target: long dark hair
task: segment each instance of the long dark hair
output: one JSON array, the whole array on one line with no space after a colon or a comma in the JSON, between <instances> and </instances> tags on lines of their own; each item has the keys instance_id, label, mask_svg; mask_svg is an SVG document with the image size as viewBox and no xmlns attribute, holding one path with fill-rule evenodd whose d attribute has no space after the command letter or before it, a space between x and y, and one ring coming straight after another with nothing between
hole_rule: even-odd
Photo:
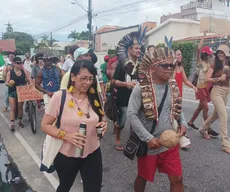
<instances>
[{"instance_id":1,"label":"long dark hair","mask_svg":"<svg viewBox=\"0 0 230 192\"><path fill-rule=\"evenodd\" d=\"M97 71L93 63L89 60L77 60L73 66L72 66L71 70L71 74L73 74L76 76L77 75L78 75L81 69L87 69L94 77L96 79ZM100 103L99 97L97 89L97 81L95 80L92 84L91 87L95 90L95 94L90 93L89 90L87 92L88 98L92 108L99 117L99 121L101 121L103 116L100 112L100 110L103 111L102 108L101 103L99 107L95 106L94 102L95 100L99 102ZM70 74L70 78L68 84L68 90L72 84L71 77L71 75Z\"/></svg>"}]
</instances>

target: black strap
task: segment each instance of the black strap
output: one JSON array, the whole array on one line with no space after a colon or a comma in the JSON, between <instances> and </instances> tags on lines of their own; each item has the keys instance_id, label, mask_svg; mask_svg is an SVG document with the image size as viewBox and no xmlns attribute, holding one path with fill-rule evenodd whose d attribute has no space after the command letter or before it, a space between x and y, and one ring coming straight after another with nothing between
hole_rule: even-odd
<instances>
[{"instance_id":1,"label":"black strap","mask_svg":"<svg viewBox=\"0 0 230 192\"><path fill-rule=\"evenodd\" d=\"M66 98L66 91L64 88L62 91L61 101L60 110L57 120L56 127L59 128L60 128L61 118L63 111Z\"/></svg>"},{"instance_id":2,"label":"black strap","mask_svg":"<svg viewBox=\"0 0 230 192\"><path fill-rule=\"evenodd\" d=\"M160 115L164 104L168 91L168 84L166 84L165 91L162 99L159 107L158 108L158 118ZM156 119L154 119L153 122L152 128L150 132L152 134L155 128L157 123Z\"/></svg>"}]
</instances>

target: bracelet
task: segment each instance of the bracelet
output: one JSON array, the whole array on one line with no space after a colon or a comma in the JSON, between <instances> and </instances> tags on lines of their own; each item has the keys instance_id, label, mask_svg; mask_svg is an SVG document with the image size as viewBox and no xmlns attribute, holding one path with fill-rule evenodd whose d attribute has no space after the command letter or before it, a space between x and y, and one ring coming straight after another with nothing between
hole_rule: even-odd
<instances>
[{"instance_id":1,"label":"bracelet","mask_svg":"<svg viewBox=\"0 0 230 192\"><path fill-rule=\"evenodd\" d=\"M65 136L67 132L66 131L60 130L57 137L59 138L57 139L61 139L64 140Z\"/></svg>"},{"instance_id":2,"label":"bracelet","mask_svg":"<svg viewBox=\"0 0 230 192\"><path fill-rule=\"evenodd\" d=\"M215 82L219 82L220 80L220 78L213 78L214 83Z\"/></svg>"}]
</instances>

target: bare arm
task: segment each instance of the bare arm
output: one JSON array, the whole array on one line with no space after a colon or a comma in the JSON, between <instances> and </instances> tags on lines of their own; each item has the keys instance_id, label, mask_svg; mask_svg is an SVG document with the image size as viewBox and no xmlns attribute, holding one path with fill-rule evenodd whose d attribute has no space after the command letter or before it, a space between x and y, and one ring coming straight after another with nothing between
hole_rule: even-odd
<instances>
[{"instance_id":1,"label":"bare arm","mask_svg":"<svg viewBox=\"0 0 230 192\"><path fill-rule=\"evenodd\" d=\"M183 80L184 83L189 87L195 90L196 92L197 89L188 79L186 74L184 70L184 68L182 68Z\"/></svg>"},{"instance_id":2,"label":"bare arm","mask_svg":"<svg viewBox=\"0 0 230 192\"><path fill-rule=\"evenodd\" d=\"M228 46L229 46L230 33L227 37L227 39L225 45Z\"/></svg>"},{"instance_id":3,"label":"bare arm","mask_svg":"<svg viewBox=\"0 0 230 192\"><path fill-rule=\"evenodd\" d=\"M127 87L127 82L123 82L118 80L114 80L113 78L112 82L118 87Z\"/></svg>"},{"instance_id":4,"label":"bare arm","mask_svg":"<svg viewBox=\"0 0 230 192\"><path fill-rule=\"evenodd\" d=\"M40 69L40 71L35 79L35 87L40 91L46 94L49 94L49 92L42 87L41 88L42 78L42 72Z\"/></svg>"},{"instance_id":5,"label":"bare arm","mask_svg":"<svg viewBox=\"0 0 230 192\"><path fill-rule=\"evenodd\" d=\"M9 85L10 77L10 71L8 71L6 75L6 79L5 84L7 86L11 86Z\"/></svg>"},{"instance_id":6,"label":"bare arm","mask_svg":"<svg viewBox=\"0 0 230 192\"><path fill-rule=\"evenodd\" d=\"M33 84L32 79L30 77L29 73L25 73L26 79L29 84L29 85Z\"/></svg>"},{"instance_id":7,"label":"bare arm","mask_svg":"<svg viewBox=\"0 0 230 192\"><path fill-rule=\"evenodd\" d=\"M197 48L197 64L201 62L201 52L205 37L206 37L207 33L208 32L204 31L204 35L200 41Z\"/></svg>"},{"instance_id":8,"label":"bare arm","mask_svg":"<svg viewBox=\"0 0 230 192\"><path fill-rule=\"evenodd\" d=\"M212 83L224 81L226 80L226 75L224 74L220 77L215 78L211 77L213 76L214 69L211 67L210 67L207 72L205 80L205 82L210 83Z\"/></svg>"}]
</instances>

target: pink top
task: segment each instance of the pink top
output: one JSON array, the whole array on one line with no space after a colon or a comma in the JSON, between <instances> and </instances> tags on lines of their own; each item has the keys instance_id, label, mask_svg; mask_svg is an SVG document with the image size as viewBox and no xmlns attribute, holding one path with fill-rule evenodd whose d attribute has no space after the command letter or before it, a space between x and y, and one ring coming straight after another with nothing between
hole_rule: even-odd
<instances>
[{"instance_id":1,"label":"pink top","mask_svg":"<svg viewBox=\"0 0 230 192\"><path fill-rule=\"evenodd\" d=\"M78 112L76 103L73 109L68 106L69 101L71 100L72 96L71 94L67 92L66 96L66 100L61 120L61 124L60 128L64 130L68 133L74 133L79 131L79 126L81 122L82 122L86 123L87 127L86 141L84 151L82 158L84 158L95 151L100 145L97 135L95 127L98 122L99 122L99 118L97 114L95 113L91 107L90 107L89 111L90 117L88 120L84 114L82 117L78 117L77 110ZM60 109L62 91L57 91L52 97L45 112L47 114L56 118L58 116ZM66 141L65 140L60 150L60 153L64 154L65 156L72 157L76 157L75 155L76 147L72 144ZM88 99L85 99L81 104L80 102L80 106L83 112L87 112L88 104Z\"/></svg>"}]
</instances>

